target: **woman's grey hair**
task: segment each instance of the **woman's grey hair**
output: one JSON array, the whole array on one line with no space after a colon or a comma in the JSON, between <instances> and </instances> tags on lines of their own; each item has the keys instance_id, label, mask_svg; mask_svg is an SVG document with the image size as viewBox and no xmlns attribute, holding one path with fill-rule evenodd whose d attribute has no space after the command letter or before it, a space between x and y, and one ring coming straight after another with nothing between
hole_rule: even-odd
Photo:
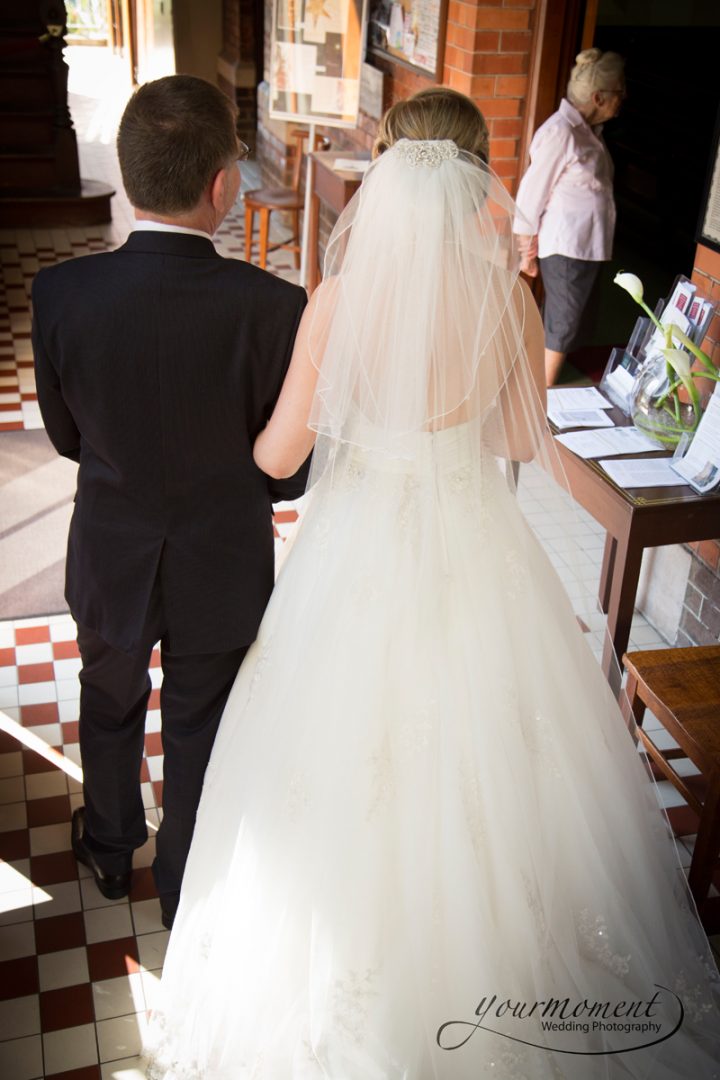
<instances>
[{"instance_id":1,"label":"woman's grey hair","mask_svg":"<svg viewBox=\"0 0 720 1080\"><path fill-rule=\"evenodd\" d=\"M615 89L624 83L624 58L615 52L603 52L597 48L582 50L577 56L575 65L572 70L567 87L567 98L574 106L585 105L590 101L594 92Z\"/></svg>"}]
</instances>

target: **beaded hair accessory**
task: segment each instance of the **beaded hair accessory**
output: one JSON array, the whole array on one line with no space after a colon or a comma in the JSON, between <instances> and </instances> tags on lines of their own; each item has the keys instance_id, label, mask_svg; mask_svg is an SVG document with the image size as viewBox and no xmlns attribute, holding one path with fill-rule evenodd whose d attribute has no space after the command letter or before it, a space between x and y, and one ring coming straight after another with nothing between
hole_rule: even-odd
<instances>
[{"instance_id":1,"label":"beaded hair accessory","mask_svg":"<svg viewBox=\"0 0 720 1080\"><path fill-rule=\"evenodd\" d=\"M410 167L439 167L443 162L457 157L459 152L456 144L451 140L419 140L401 139L393 147L397 154L405 160Z\"/></svg>"}]
</instances>

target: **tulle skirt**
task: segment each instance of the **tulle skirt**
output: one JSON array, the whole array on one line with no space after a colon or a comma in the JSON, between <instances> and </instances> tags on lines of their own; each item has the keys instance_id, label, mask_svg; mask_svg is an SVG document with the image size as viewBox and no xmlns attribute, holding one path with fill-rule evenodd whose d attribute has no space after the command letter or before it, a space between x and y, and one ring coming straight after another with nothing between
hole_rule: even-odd
<instances>
[{"instance_id":1,"label":"tulle skirt","mask_svg":"<svg viewBox=\"0 0 720 1080\"><path fill-rule=\"evenodd\" d=\"M719 979L654 792L611 692L580 630L562 585L518 508L493 457L476 454L466 427L431 435L412 465L348 447L312 493L261 627L230 696L211 759L147 1048L149 1076L177 1080L478 1080L641 1078L709 1080L720 1075Z\"/></svg>"}]
</instances>

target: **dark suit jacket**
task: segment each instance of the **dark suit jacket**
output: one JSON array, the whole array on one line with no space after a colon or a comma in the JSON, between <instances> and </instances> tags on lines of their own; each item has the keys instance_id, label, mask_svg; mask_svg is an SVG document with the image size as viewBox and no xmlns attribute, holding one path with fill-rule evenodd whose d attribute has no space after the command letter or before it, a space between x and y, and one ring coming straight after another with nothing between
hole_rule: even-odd
<instances>
[{"instance_id":1,"label":"dark suit jacket","mask_svg":"<svg viewBox=\"0 0 720 1080\"><path fill-rule=\"evenodd\" d=\"M272 482L254 464L251 445L271 413L281 387L306 299L304 291L248 264L219 256L209 240L190 234L138 231L117 251L77 258L40 271L33 284L33 332L38 398L47 431L58 452L79 462L77 495L68 544L66 596L74 617L117 649L131 653L138 643L153 583L159 573L169 648L178 653L219 652L251 643L273 586L273 537L270 498L297 498L305 488L307 466L288 482Z\"/></svg>"}]
</instances>

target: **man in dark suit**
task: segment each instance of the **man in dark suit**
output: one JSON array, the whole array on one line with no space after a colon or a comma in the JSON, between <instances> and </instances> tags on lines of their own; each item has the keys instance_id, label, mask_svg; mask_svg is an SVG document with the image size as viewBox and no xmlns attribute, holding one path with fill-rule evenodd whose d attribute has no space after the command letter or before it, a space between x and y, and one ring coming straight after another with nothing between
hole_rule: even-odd
<instances>
[{"instance_id":1,"label":"man in dark suit","mask_svg":"<svg viewBox=\"0 0 720 1080\"><path fill-rule=\"evenodd\" d=\"M33 284L33 340L39 403L49 436L59 453L79 462L77 493L68 546L66 596L77 625L81 657L80 742L84 775L84 806L73 815L73 848L78 859L90 867L100 890L110 899L128 895L132 854L147 838L140 784L151 649L160 640L163 675L161 700L164 765L163 815L153 870L166 926L172 925L206 766L223 708L243 656L254 637L273 586L272 499L298 497L305 488L306 469L287 481L271 481L253 464L252 443L267 422L281 387L306 299L304 291L243 262L219 257L210 238L236 200L240 183L235 109L215 86L190 76L172 76L142 86L130 101L120 124L118 150L124 183L138 220L136 229L120 250L71 260L39 272Z\"/></svg>"}]
</instances>

